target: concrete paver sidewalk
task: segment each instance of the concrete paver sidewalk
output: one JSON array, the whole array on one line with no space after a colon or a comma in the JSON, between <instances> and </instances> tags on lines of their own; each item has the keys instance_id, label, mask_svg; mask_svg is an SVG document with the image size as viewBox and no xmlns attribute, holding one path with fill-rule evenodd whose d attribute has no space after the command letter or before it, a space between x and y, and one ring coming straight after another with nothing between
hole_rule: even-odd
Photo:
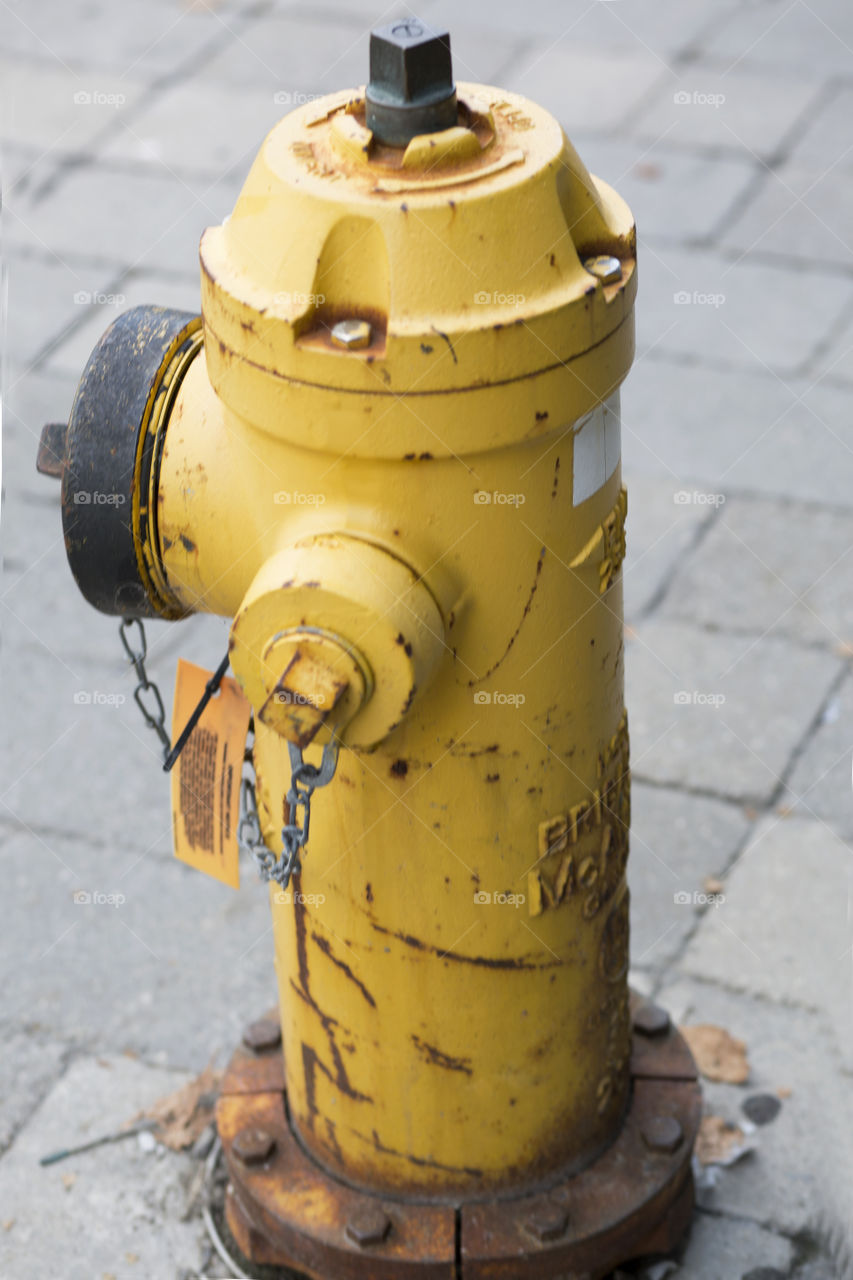
<instances>
[{"instance_id":1,"label":"concrete paver sidewalk","mask_svg":"<svg viewBox=\"0 0 853 1280\"><path fill-rule=\"evenodd\" d=\"M734 1121L750 1093L784 1091L781 1115L752 1135L755 1150L703 1188L690 1247L678 1273L688 1280L826 1280L853 1275L853 992L851 748L853 625L853 247L850 233L853 10L841 0L619 0L424 2L422 16L451 25L458 77L531 94L558 115L587 165L626 195L640 228L639 358L623 392L623 465L630 498L625 576L628 688L635 787L631 875L634 980L686 1022L717 1022L748 1043L752 1074L748 1086L708 1085L707 1107ZM124 1121L232 1047L243 1021L274 1002L267 896L248 867L240 896L196 877L170 859L169 797L135 705L115 626L82 602L64 560L56 487L33 472L41 423L64 416L89 349L120 310L143 301L198 308L197 237L230 211L263 135L292 100L364 80L370 24L406 8L245 0L130 0L102 8L86 0L11 0L0 7L4 261L8 282L4 397L0 723L0 850L9 902L3 934L0 1101L0 1275L115 1280L227 1275L207 1246L198 1210L197 1161L125 1142L41 1171L38 1156ZM214 667L225 648L222 621L150 627L150 664L169 706L176 654ZM708 904L705 877L722 879L724 901ZM79 892L112 896L113 906L74 902Z\"/></svg>"}]
</instances>

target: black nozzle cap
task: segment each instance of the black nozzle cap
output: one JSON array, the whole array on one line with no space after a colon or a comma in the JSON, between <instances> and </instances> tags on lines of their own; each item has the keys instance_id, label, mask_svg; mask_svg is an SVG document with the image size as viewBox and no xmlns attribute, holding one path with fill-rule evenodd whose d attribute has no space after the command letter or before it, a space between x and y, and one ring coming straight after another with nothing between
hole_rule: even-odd
<instances>
[{"instance_id":1,"label":"black nozzle cap","mask_svg":"<svg viewBox=\"0 0 853 1280\"><path fill-rule=\"evenodd\" d=\"M439 131L456 125L458 117L456 90L453 79L449 32L434 30L416 18L403 18L373 30L370 41L370 79L366 93L366 124L379 141L392 146L405 146L416 135Z\"/></svg>"},{"instance_id":2,"label":"black nozzle cap","mask_svg":"<svg viewBox=\"0 0 853 1280\"><path fill-rule=\"evenodd\" d=\"M140 568L136 544L147 536L148 522L157 516L148 510L147 494L151 472L158 460L153 457L154 438L146 435L147 422L159 397L167 393L162 378L173 357L193 344L202 319L192 313L140 305L120 315L102 337L88 361L76 393L64 439L61 501L64 538L70 568L84 597L101 612L120 616L153 617L173 616L152 599ZM140 488L139 503L134 503L137 484Z\"/></svg>"}]
</instances>

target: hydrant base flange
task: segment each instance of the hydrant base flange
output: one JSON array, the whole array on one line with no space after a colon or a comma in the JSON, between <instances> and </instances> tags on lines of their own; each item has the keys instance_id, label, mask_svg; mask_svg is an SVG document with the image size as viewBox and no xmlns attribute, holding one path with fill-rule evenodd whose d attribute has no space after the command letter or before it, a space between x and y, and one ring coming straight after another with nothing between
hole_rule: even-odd
<instances>
[{"instance_id":1,"label":"hydrant base flange","mask_svg":"<svg viewBox=\"0 0 853 1280\"><path fill-rule=\"evenodd\" d=\"M631 1103L616 1141L587 1168L534 1194L448 1204L416 1202L356 1189L327 1174L303 1149L289 1125L282 1056L278 1048L236 1050L226 1073L217 1106L217 1121L229 1175L225 1218L237 1244L251 1263L282 1268L314 1280L434 1280L601 1280L615 1267L646 1255L671 1253L688 1231L694 1200L690 1158L701 1115L701 1094L694 1062L681 1034L669 1026L653 1035L633 1033ZM260 1131L273 1140L266 1160L248 1163L240 1157L239 1134ZM645 1002L631 994L634 1020Z\"/></svg>"}]
</instances>

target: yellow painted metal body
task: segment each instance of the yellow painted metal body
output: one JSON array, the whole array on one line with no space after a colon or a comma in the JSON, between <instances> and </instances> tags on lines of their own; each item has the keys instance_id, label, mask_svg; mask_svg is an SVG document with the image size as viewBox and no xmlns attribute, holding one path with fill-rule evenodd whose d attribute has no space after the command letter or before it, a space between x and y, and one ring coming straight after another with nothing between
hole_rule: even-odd
<instances>
[{"instance_id":1,"label":"yellow painted metal body","mask_svg":"<svg viewBox=\"0 0 853 1280\"><path fill-rule=\"evenodd\" d=\"M255 761L264 838L279 851L294 722L266 706L298 648L306 662L332 663L330 717L345 744L333 784L315 795L305 869L287 893L271 892L290 1115L307 1148L334 1173L363 1186L423 1196L473 1195L544 1182L558 1169L583 1167L616 1136L627 1101L627 736L623 706L621 575L625 510L618 457L618 387L633 359L634 235L630 213L612 190L590 178L555 121L537 106L486 87L460 85L460 129L411 142L404 155L372 143L357 92L325 99L290 115L267 138L230 220L202 238L204 349L181 381L161 450L156 551L172 607L232 615L232 666L256 709ZM328 330L342 316L369 320L370 346L341 351ZM622 259L622 280L602 287L581 261L603 252Z\"/></svg>"}]
</instances>

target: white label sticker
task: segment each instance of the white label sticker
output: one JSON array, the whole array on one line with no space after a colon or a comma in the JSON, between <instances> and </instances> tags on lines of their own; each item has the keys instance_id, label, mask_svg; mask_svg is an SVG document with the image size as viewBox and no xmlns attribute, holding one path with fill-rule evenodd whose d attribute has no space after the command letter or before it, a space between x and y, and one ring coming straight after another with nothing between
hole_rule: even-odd
<instances>
[{"instance_id":1,"label":"white label sticker","mask_svg":"<svg viewBox=\"0 0 853 1280\"><path fill-rule=\"evenodd\" d=\"M577 506L598 491L616 470L621 454L621 428L619 394L617 390L606 402L599 405L575 425L573 464L573 505Z\"/></svg>"}]
</instances>

